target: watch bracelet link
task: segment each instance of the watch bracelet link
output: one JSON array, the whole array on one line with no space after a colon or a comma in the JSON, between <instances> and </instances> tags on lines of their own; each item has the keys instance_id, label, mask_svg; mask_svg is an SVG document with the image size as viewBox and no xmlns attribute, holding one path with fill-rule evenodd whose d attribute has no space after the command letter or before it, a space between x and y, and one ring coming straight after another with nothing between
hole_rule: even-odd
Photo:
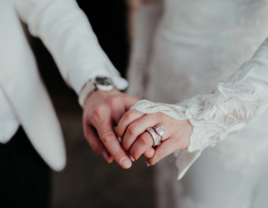
<instances>
[{"instance_id":1,"label":"watch bracelet link","mask_svg":"<svg viewBox=\"0 0 268 208\"><path fill-rule=\"evenodd\" d=\"M111 79L106 77L97 77L93 79L90 79L85 85L81 91L81 92L79 96L78 101L81 107L84 108L84 105L86 100L91 93L97 90L105 91L109 91L113 89L114 87L114 86ZM102 80L109 80L108 81L108 85L106 81L107 86L106 84L105 86L105 81ZM99 81L101 80L104 82Z\"/></svg>"},{"instance_id":2,"label":"watch bracelet link","mask_svg":"<svg viewBox=\"0 0 268 208\"><path fill-rule=\"evenodd\" d=\"M79 95L78 101L81 107L84 108L84 105L87 98L90 94L96 90L95 81L95 79L90 79L85 85L81 91Z\"/></svg>"}]
</instances>

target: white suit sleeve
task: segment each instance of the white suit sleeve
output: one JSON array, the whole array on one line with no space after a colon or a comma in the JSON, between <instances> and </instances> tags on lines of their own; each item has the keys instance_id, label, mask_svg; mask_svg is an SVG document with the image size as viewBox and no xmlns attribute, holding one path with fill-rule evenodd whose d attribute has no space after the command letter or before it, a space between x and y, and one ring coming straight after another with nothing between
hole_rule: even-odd
<instances>
[{"instance_id":1,"label":"white suit sleeve","mask_svg":"<svg viewBox=\"0 0 268 208\"><path fill-rule=\"evenodd\" d=\"M122 79L117 71L101 48L94 33L86 16L78 6L75 0L13 0L15 6L20 17L28 26L29 30L32 35L40 38L51 53L63 77L68 85L69 85L79 94L84 84L90 79L96 76L107 76L112 78L117 88L121 90L126 88L128 84L126 80Z\"/></svg>"},{"instance_id":2,"label":"white suit sleeve","mask_svg":"<svg viewBox=\"0 0 268 208\"><path fill-rule=\"evenodd\" d=\"M194 128L190 140L190 144L187 150L183 150L176 153L177 157L177 164L179 168L179 179L182 177L194 161L198 158L204 148L212 146L228 137L229 133L240 130L248 124L252 119L257 117L267 110L268 106L268 38L260 47L251 59L241 66L239 70L228 79L218 84L217 88L212 94L204 95L199 95L175 105L162 104L158 103L154 103L144 100L139 102L134 106L132 108L144 113L150 113L161 112L166 114L175 119L181 120L188 119Z\"/></svg>"},{"instance_id":3,"label":"white suit sleeve","mask_svg":"<svg viewBox=\"0 0 268 208\"><path fill-rule=\"evenodd\" d=\"M144 97L143 95L145 86L146 78L146 70L150 55L152 43L154 32L161 16L163 7L162 4L162 0L149 0L141 4L134 22L134 33L132 46L131 50L130 63L128 69L128 73L127 75L129 83L129 87L127 91L130 95L140 98Z\"/></svg>"}]
</instances>

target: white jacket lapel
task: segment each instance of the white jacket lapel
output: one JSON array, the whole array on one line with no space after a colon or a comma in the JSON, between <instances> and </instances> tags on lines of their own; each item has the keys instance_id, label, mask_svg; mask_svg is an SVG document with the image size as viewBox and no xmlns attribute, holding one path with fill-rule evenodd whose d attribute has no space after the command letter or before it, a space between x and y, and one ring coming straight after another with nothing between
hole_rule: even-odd
<instances>
[{"instance_id":1,"label":"white jacket lapel","mask_svg":"<svg viewBox=\"0 0 268 208\"><path fill-rule=\"evenodd\" d=\"M45 161L55 170L61 170L65 164L65 152L61 130L49 98L44 87L37 71L37 67L33 55L24 35L21 25L12 5L11 1L5 0L0 0L0 26L1 30L0 37L0 87L4 92L17 117L33 145Z\"/></svg>"}]
</instances>

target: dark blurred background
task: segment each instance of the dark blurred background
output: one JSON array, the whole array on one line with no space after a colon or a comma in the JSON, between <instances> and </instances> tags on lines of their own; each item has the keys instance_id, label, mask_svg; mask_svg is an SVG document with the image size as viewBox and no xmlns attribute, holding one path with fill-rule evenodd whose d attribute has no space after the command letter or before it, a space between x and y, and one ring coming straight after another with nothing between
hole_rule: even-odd
<instances>
[{"instance_id":1,"label":"dark blurred background","mask_svg":"<svg viewBox=\"0 0 268 208\"><path fill-rule=\"evenodd\" d=\"M64 171L52 174L52 196L53 208L82 208L86 207L101 208L127 208L145 207L150 208L154 207L153 171L152 167L148 168L145 164L145 158L135 162L130 170L122 170L116 163L108 164L100 157L94 154L90 147L87 143L83 136L82 123L82 110L78 104L76 94L70 89L66 85L62 79L56 66L52 58L40 40L32 37L31 36L30 41L36 56L40 71L51 97L62 127L65 138L67 153L67 165ZM127 67L130 44L129 38L131 35L131 18L133 15L133 5L136 5L136 0L108 0L86 1L78 0L78 3L82 10L86 13L101 46L113 63L123 76L125 76Z\"/></svg>"}]
</instances>

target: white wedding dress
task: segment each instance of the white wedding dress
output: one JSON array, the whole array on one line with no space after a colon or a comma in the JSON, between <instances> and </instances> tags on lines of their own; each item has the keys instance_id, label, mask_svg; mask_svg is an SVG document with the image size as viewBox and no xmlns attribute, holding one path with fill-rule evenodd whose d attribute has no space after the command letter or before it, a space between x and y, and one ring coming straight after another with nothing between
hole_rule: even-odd
<instances>
[{"instance_id":1,"label":"white wedding dress","mask_svg":"<svg viewBox=\"0 0 268 208\"><path fill-rule=\"evenodd\" d=\"M145 4L141 6L137 20L131 59L128 76L130 84L128 93L151 101L139 101L133 108L144 113L162 112L176 119L189 119L194 128L190 145L187 150L180 151L164 159L156 165L155 177L157 208L268 208L268 202L268 91L268 27L268 0L147 0Z\"/></svg>"}]
</instances>

